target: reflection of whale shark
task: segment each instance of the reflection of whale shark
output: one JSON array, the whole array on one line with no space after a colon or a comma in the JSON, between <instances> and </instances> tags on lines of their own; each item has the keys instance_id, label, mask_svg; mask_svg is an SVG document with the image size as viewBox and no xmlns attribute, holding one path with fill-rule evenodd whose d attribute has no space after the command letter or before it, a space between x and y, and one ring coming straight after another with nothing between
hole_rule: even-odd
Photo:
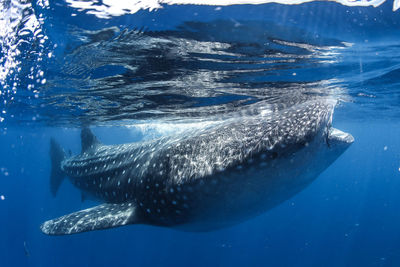
<instances>
[{"instance_id":1,"label":"reflection of whale shark","mask_svg":"<svg viewBox=\"0 0 400 267\"><path fill-rule=\"evenodd\" d=\"M300 191L311 182L339 156L353 141L353 136L331 127L331 122L335 101L323 99L304 103L277 112L249 117L242 117L184 135L166 137L150 142L108 146L100 144L89 129L82 129L82 154L65 159L63 150L52 140L51 145L52 168L51 179L52 191L55 193L64 176L68 176L74 185L107 203L47 221L40 227L44 233L54 235L70 234L131 224L145 224L172 227L190 231L205 231L231 225L257 215L277 205Z\"/></svg>"},{"instance_id":2,"label":"reflection of whale shark","mask_svg":"<svg viewBox=\"0 0 400 267\"><path fill-rule=\"evenodd\" d=\"M221 6L238 5L251 5L258 4L256 5L271 3L277 3L285 5L295 5L315 1L317 0L232 0L228 1L224 0L168 0L146 1L133 1L128 4L121 5L121 3L117 2L113 3L112 1L107 2L107 4L103 3L99 3L92 0L87 1L89 4L82 5L82 1L71 0L66 2L72 7L82 10L91 10L87 13L93 14L101 18L106 18L114 16L119 16L129 14L133 14L139 11L148 9L152 10L160 8L164 5L205 5L218 6L216 10L220 10ZM372 6L376 7L386 2L386 0L369 1L363 0L359 1L343 0L332 0L346 6ZM393 5L393 12L400 8L400 0L394 0ZM94 2L97 4L91 3L89 2Z\"/></svg>"}]
</instances>

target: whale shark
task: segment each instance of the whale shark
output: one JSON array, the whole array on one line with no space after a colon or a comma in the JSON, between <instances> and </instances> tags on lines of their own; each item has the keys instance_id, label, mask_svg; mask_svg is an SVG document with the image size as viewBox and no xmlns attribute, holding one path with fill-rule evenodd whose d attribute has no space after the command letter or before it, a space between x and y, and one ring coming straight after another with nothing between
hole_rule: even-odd
<instances>
[{"instance_id":1,"label":"whale shark","mask_svg":"<svg viewBox=\"0 0 400 267\"><path fill-rule=\"evenodd\" d=\"M79 155L68 156L53 138L50 143L50 153L52 164L50 183L52 194L56 194L62 181L66 177L83 192L94 197L104 203L97 206L72 213L44 222L40 227L43 233L51 235L63 235L110 228L133 224L143 224L166 227L187 231L209 231L237 224L261 214L290 198L302 190L313 181L347 149L354 141L352 135L332 127L332 117L337 101L329 98L308 101L272 112L263 112L250 116L240 116L202 128L180 134L165 136L153 140L119 145L103 145L86 126L81 131L82 151Z\"/></svg>"}]
</instances>

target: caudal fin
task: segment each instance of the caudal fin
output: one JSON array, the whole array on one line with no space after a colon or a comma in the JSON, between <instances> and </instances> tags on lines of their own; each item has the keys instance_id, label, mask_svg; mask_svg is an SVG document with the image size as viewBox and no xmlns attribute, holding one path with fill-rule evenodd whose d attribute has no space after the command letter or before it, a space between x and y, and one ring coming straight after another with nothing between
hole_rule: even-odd
<instances>
[{"instance_id":1,"label":"caudal fin","mask_svg":"<svg viewBox=\"0 0 400 267\"><path fill-rule=\"evenodd\" d=\"M65 175L61 169L61 163L62 161L65 157L65 153L61 146L52 138L50 142L50 149L51 167L50 186L51 192L53 196L56 196L58 190L65 176Z\"/></svg>"}]
</instances>

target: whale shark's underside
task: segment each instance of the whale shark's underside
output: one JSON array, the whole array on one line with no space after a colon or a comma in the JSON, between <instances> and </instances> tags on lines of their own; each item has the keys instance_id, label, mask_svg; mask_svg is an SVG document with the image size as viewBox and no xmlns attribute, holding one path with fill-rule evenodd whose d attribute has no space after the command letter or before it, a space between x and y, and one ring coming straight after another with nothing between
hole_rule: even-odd
<instances>
[{"instance_id":1,"label":"whale shark's underside","mask_svg":"<svg viewBox=\"0 0 400 267\"><path fill-rule=\"evenodd\" d=\"M328 99L310 101L274 112L248 116L241 116L198 130L170 136L151 141L119 145L102 145L87 127L81 131L82 151L79 155L66 157L63 149L52 139L50 153L52 162L51 179L51 191L55 195L64 177L68 177L72 183L86 194L90 194L105 203L94 207L69 214L43 223L40 228L45 234L56 235L71 234L132 224L145 224L169 227L190 231L206 231L232 225L258 215L286 200L303 189L344 152L354 140L351 135L331 127L332 117L336 101Z\"/></svg>"}]
</instances>

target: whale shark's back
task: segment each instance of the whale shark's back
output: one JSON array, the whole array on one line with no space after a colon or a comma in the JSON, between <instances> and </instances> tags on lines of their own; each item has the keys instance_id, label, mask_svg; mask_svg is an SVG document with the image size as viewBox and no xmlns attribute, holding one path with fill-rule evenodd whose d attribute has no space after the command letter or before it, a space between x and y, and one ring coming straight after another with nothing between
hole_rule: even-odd
<instances>
[{"instance_id":1,"label":"whale shark's back","mask_svg":"<svg viewBox=\"0 0 400 267\"><path fill-rule=\"evenodd\" d=\"M243 161L261 153L272 153L276 150L291 146L298 143L303 144L308 142L317 136L325 133L330 125L334 107L337 101L324 99L317 101L312 101L280 111L253 116L236 118L201 131L197 131L190 135L186 134L180 141L167 143L163 150L163 157L170 155L168 164L169 176L176 183L188 181L211 175L215 172L220 172L235 166L240 165Z\"/></svg>"}]
</instances>

